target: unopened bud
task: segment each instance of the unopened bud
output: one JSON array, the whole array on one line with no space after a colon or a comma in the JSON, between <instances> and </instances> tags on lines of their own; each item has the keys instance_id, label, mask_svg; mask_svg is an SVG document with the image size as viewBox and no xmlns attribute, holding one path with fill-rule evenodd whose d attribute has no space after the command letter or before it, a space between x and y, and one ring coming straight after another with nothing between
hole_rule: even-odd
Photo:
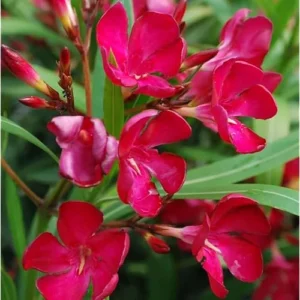
<instances>
[{"instance_id":1,"label":"unopened bud","mask_svg":"<svg viewBox=\"0 0 300 300\"><path fill-rule=\"evenodd\" d=\"M70 73L71 57L69 49L66 47L64 47L61 51L60 56L60 60L59 65L62 73L68 76L70 75Z\"/></svg>"},{"instance_id":2,"label":"unopened bud","mask_svg":"<svg viewBox=\"0 0 300 300\"><path fill-rule=\"evenodd\" d=\"M164 254L169 252L170 250L170 248L167 243L163 240L146 231L140 231L141 235L143 236L145 240L153 251L160 254Z\"/></svg>"},{"instance_id":3,"label":"unopened bud","mask_svg":"<svg viewBox=\"0 0 300 300\"><path fill-rule=\"evenodd\" d=\"M29 107L36 109L55 109L56 107L52 103L47 101L47 100L37 97L33 96L29 96L31 97L26 97L19 100L21 103Z\"/></svg>"},{"instance_id":4,"label":"unopened bud","mask_svg":"<svg viewBox=\"0 0 300 300\"><path fill-rule=\"evenodd\" d=\"M30 65L28 61L26 60L20 55L15 51L5 45L1 45L1 53L2 61L7 69L9 69L16 77L45 94L48 95L52 95L49 86L41 79L39 75L34 68Z\"/></svg>"},{"instance_id":5,"label":"unopened bud","mask_svg":"<svg viewBox=\"0 0 300 300\"><path fill-rule=\"evenodd\" d=\"M78 38L78 24L76 15L71 5L71 1L69 0L50 0L50 2L51 6L55 13L62 23L63 26L68 35L71 39L76 39L77 36Z\"/></svg>"},{"instance_id":6,"label":"unopened bud","mask_svg":"<svg viewBox=\"0 0 300 300\"><path fill-rule=\"evenodd\" d=\"M218 52L218 49L207 49L209 50L204 50L194 54L185 59L182 65L181 69L184 70L189 69L191 68L202 64L214 57Z\"/></svg>"}]
</instances>

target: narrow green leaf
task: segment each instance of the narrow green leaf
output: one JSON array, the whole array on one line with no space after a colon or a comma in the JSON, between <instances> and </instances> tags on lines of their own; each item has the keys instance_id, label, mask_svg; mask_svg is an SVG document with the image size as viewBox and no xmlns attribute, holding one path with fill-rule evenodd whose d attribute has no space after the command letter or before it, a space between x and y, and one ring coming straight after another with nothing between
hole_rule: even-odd
<instances>
[{"instance_id":1,"label":"narrow green leaf","mask_svg":"<svg viewBox=\"0 0 300 300\"><path fill-rule=\"evenodd\" d=\"M298 208L299 202L299 192L294 190L278 186L271 185L255 184L230 184L222 186L206 187L199 187L198 183L193 185L184 186L173 198L182 199L188 198L191 199L209 199L220 200L224 196L231 193L240 193L249 197L255 200L262 205L279 209L290 213L296 215L300 214Z\"/></svg>"},{"instance_id":2,"label":"narrow green leaf","mask_svg":"<svg viewBox=\"0 0 300 300\"><path fill-rule=\"evenodd\" d=\"M105 73L103 67L100 51L97 51L97 53L95 59L95 66L92 77L92 106L93 116L100 118L104 117L103 116L103 101L104 95L105 77Z\"/></svg>"},{"instance_id":3,"label":"narrow green leaf","mask_svg":"<svg viewBox=\"0 0 300 300\"><path fill-rule=\"evenodd\" d=\"M1 130L17 136L26 140L31 143L35 145L47 153L52 158L58 163L58 159L56 155L45 145L38 139L26 130L10 120L2 116L1 117Z\"/></svg>"},{"instance_id":4,"label":"narrow green leaf","mask_svg":"<svg viewBox=\"0 0 300 300\"><path fill-rule=\"evenodd\" d=\"M28 35L37 38L41 38L47 40L47 43L54 46L59 46L63 47L66 46L71 50L72 54L78 56L78 52L72 43L64 37L57 34L41 24L32 20L29 23L28 20L11 17L6 17L1 20L2 30L1 29L2 36L7 36L11 37L16 36L26 36Z\"/></svg>"},{"instance_id":5,"label":"narrow green leaf","mask_svg":"<svg viewBox=\"0 0 300 300\"><path fill-rule=\"evenodd\" d=\"M217 162L206 166L193 169L187 172L187 177L184 186L195 185L199 187L203 187L219 185L238 182L262 173L275 167L280 166L288 161L297 157L299 152L298 132L294 132L287 137L286 137L268 145L264 150L256 154L240 155Z\"/></svg>"},{"instance_id":6,"label":"narrow green leaf","mask_svg":"<svg viewBox=\"0 0 300 300\"><path fill-rule=\"evenodd\" d=\"M147 281L148 285L148 300L161 300L159 299L167 300L171 300L176 299L176 286L177 277L176 279L177 270L176 270L173 258L171 254L161 255L152 252L148 253L150 255L147 261L148 271Z\"/></svg>"},{"instance_id":7,"label":"narrow green leaf","mask_svg":"<svg viewBox=\"0 0 300 300\"><path fill-rule=\"evenodd\" d=\"M132 0L121 0L122 4L123 3L127 13L129 24L129 29L128 27L129 31L130 31L134 21L134 16L133 5Z\"/></svg>"},{"instance_id":8,"label":"narrow green leaf","mask_svg":"<svg viewBox=\"0 0 300 300\"><path fill-rule=\"evenodd\" d=\"M23 253L25 249L26 245L26 237L24 228L25 228L23 219L21 203L15 184L7 174L5 177L6 181L5 186L5 200L7 215L8 217L9 227L12 237L12 242L16 255L18 259L18 263L21 264Z\"/></svg>"},{"instance_id":9,"label":"narrow green leaf","mask_svg":"<svg viewBox=\"0 0 300 300\"><path fill-rule=\"evenodd\" d=\"M104 98L103 109L104 107L104 120L105 126L108 132L112 135L118 138L122 129L124 122L124 101L122 97L121 87L115 85L106 77L105 81Z\"/></svg>"},{"instance_id":10,"label":"narrow green leaf","mask_svg":"<svg viewBox=\"0 0 300 300\"><path fill-rule=\"evenodd\" d=\"M12 279L5 270L1 267L1 299L4 300L17 300L17 296L16 289L15 285Z\"/></svg>"}]
</instances>

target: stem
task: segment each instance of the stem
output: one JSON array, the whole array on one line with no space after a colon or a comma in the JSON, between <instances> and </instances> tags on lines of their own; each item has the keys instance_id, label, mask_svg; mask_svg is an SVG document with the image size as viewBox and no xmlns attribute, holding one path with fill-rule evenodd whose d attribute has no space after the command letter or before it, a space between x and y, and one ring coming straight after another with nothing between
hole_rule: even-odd
<instances>
[{"instance_id":1,"label":"stem","mask_svg":"<svg viewBox=\"0 0 300 300\"><path fill-rule=\"evenodd\" d=\"M53 189L50 189L45 198L45 206L48 207L55 207L57 203L63 196L72 186L72 183L65 179L61 179L56 185Z\"/></svg>"},{"instance_id":2,"label":"stem","mask_svg":"<svg viewBox=\"0 0 300 300\"><path fill-rule=\"evenodd\" d=\"M44 202L44 201L31 190L20 178L14 171L6 161L4 158L1 158L1 166L12 179L24 192L33 202L37 207L39 207L43 206Z\"/></svg>"},{"instance_id":3,"label":"stem","mask_svg":"<svg viewBox=\"0 0 300 300\"><path fill-rule=\"evenodd\" d=\"M83 70L84 78L84 82L86 101L86 108L87 116L91 117L92 115L92 94L91 87L90 68L89 63L88 52L84 47L81 52L80 52L82 60Z\"/></svg>"}]
</instances>

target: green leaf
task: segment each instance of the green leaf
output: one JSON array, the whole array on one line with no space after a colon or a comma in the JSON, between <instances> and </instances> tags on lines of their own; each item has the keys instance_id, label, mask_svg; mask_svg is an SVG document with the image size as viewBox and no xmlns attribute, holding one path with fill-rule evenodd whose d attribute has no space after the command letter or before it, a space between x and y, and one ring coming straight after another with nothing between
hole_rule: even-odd
<instances>
[{"instance_id":1,"label":"green leaf","mask_svg":"<svg viewBox=\"0 0 300 300\"><path fill-rule=\"evenodd\" d=\"M255 154L244 155L240 155L217 162L206 166L193 169L187 172L187 177L184 186L195 185L199 187L203 187L227 184L241 181L262 173L275 167L280 166L288 161L297 157L299 152L298 132L294 132L287 137L286 137L268 145L264 150Z\"/></svg>"},{"instance_id":2,"label":"green leaf","mask_svg":"<svg viewBox=\"0 0 300 300\"><path fill-rule=\"evenodd\" d=\"M1 266L1 299L4 300L17 300L17 296L16 289L15 285L12 279L5 270Z\"/></svg>"},{"instance_id":3,"label":"green leaf","mask_svg":"<svg viewBox=\"0 0 300 300\"><path fill-rule=\"evenodd\" d=\"M18 259L18 263L21 264L23 253L26 247L26 237L24 228L25 228L23 219L21 202L17 192L17 189L14 182L12 180L7 174L5 177L6 181L5 188L5 201L9 227L11 233L14 250Z\"/></svg>"},{"instance_id":4,"label":"green leaf","mask_svg":"<svg viewBox=\"0 0 300 300\"><path fill-rule=\"evenodd\" d=\"M39 74L42 79L52 87L61 93L61 97L63 100L62 90L60 86L58 84L59 79L57 74L56 73L41 66L32 64L34 68ZM85 91L83 87L79 84L74 82L72 84L74 95L75 105L77 109L83 112L85 112L86 109L85 104Z\"/></svg>"},{"instance_id":5,"label":"green leaf","mask_svg":"<svg viewBox=\"0 0 300 300\"><path fill-rule=\"evenodd\" d=\"M31 22L35 11L33 4L32 6L32 1L28 0L2 0L2 5L4 6L5 10L9 12L10 15L16 16L21 18L30 19Z\"/></svg>"},{"instance_id":6,"label":"green leaf","mask_svg":"<svg viewBox=\"0 0 300 300\"><path fill-rule=\"evenodd\" d=\"M102 211L104 215L105 222L121 219L134 214L133 210L132 209L129 205L126 205L119 201L118 202L114 202L110 204L110 205L103 208ZM113 200L117 200L119 198L117 197L113 197Z\"/></svg>"},{"instance_id":7,"label":"green leaf","mask_svg":"<svg viewBox=\"0 0 300 300\"><path fill-rule=\"evenodd\" d=\"M1 117L1 130L17 136L26 140L31 143L35 145L47 153L52 158L58 163L58 159L56 155L45 145L38 139L26 130L10 120L2 116Z\"/></svg>"},{"instance_id":8,"label":"green leaf","mask_svg":"<svg viewBox=\"0 0 300 300\"><path fill-rule=\"evenodd\" d=\"M63 47L66 46L69 48L73 55L78 56L78 52L72 43L64 37L59 35L53 31L49 30L48 28L44 26L40 23L36 22L33 20L29 21L12 17L6 17L1 20L2 28L2 36L14 37L21 36L26 36L28 35L37 38L41 38L46 40L50 45Z\"/></svg>"},{"instance_id":9,"label":"green leaf","mask_svg":"<svg viewBox=\"0 0 300 300\"><path fill-rule=\"evenodd\" d=\"M177 277L176 279L177 270L176 270L173 258L171 254L160 255L149 251L149 257L147 261L148 271L147 281L148 285L148 300L171 300L176 299L176 286Z\"/></svg>"},{"instance_id":10,"label":"green leaf","mask_svg":"<svg viewBox=\"0 0 300 300\"><path fill-rule=\"evenodd\" d=\"M124 101L122 97L121 87L114 85L106 76L105 82L103 110L104 108L104 123L107 130L110 134L118 138L122 129L124 122Z\"/></svg>"},{"instance_id":11,"label":"green leaf","mask_svg":"<svg viewBox=\"0 0 300 300\"><path fill-rule=\"evenodd\" d=\"M294 190L282 187L272 185L254 184L232 184L221 186L205 187L196 184L184 186L179 192L175 194L174 198L179 199L209 199L220 200L224 196L231 193L240 193L251 198L255 200L262 205L279 209L290 213L296 215L300 214L298 208L299 202L299 192Z\"/></svg>"},{"instance_id":12,"label":"green leaf","mask_svg":"<svg viewBox=\"0 0 300 300\"><path fill-rule=\"evenodd\" d=\"M278 112L275 117L269 120L254 120L254 131L266 139L269 144L275 141L288 135L290 126L290 122L289 105L288 101L284 98L276 97L277 99ZM267 184L280 185L282 181L284 165L282 164L277 166L277 167L255 177L257 183Z\"/></svg>"},{"instance_id":13,"label":"green leaf","mask_svg":"<svg viewBox=\"0 0 300 300\"><path fill-rule=\"evenodd\" d=\"M105 77L105 73L103 67L100 51L97 51L97 53L95 59L95 67L92 76L92 106L93 116L100 118L104 117L103 116L103 103L104 95Z\"/></svg>"},{"instance_id":14,"label":"green leaf","mask_svg":"<svg viewBox=\"0 0 300 300\"><path fill-rule=\"evenodd\" d=\"M127 13L129 23L128 30L130 31L134 21L134 13L132 0L121 0L119 1L123 3Z\"/></svg>"}]
</instances>

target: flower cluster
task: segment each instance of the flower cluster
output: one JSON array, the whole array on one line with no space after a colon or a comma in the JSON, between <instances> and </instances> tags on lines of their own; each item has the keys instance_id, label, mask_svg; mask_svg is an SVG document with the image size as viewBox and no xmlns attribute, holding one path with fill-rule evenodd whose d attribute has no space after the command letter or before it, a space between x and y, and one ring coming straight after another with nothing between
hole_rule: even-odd
<instances>
[{"instance_id":1,"label":"flower cluster","mask_svg":"<svg viewBox=\"0 0 300 300\"><path fill-rule=\"evenodd\" d=\"M274 244L274 236L284 233L279 214L274 209L268 219L256 201L238 193L225 196L217 203L207 200L184 199L173 201L172 197L180 190L185 181L187 165L183 158L172 153L161 151L160 146L176 143L190 138L193 130L185 118L194 117L218 134L224 142L232 144L238 153L250 153L263 150L267 142L245 125L239 118L269 119L277 114L277 106L272 94L281 81L281 74L262 70L262 63L269 49L272 33L272 23L264 15L248 18L249 10L241 8L224 26L221 33L219 46L187 56L187 44L183 36L185 25L183 21L187 1L163 1L145 0L134 2L134 23L130 29L126 10L121 2L111 5L107 2L100 8L95 0L92 7L84 7L83 14L86 24L92 23L99 10L105 11L96 26L96 37L106 76L114 85L121 86L125 100L142 95L149 96L149 102L126 122L119 137L113 136L107 131L102 120L93 117L89 104L85 115L75 107L72 83L70 52L66 48L62 50L58 64L59 85L63 89L66 99L62 99L59 92L46 83L26 60L7 46L2 45L2 62L13 74L45 95L48 99L32 96L21 99L21 103L33 108L57 110L65 115L55 117L47 124L47 129L55 135L57 144L61 149L59 168L60 175L77 186L87 188L99 185L115 164L118 169L116 189L120 200L131 207L137 214L134 218L113 223L103 223L103 214L94 205L81 201L66 201L58 207L57 229L60 240L50 233L43 233L34 240L24 254L23 265L26 270L34 269L48 274L37 280L37 288L46 299L82 299L91 283L93 287L93 299L103 299L112 293L118 282L118 270L123 263L129 248L129 230L136 230L156 253L166 253L170 251L169 244L155 235L177 238L180 248L191 253L207 273L211 289L216 296L223 298L229 293L224 284L221 257L234 277L242 281L254 283L263 273L262 249ZM44 1L36 1L36 5L48 11L50 6L60 21L68 37L78 49L83 58L84 72L88 72L87 54L89 43L82 44L76 14L69 0L51 0L45 5ZM295 262L277 259L268 265L262 282L253 299L261 299L273 292L267 289L273 281L278 268L285 274L295 270ZM153 218L158 216L163 224L144 224L137 222L144 217ZM296 285L293 278L289 278L290 285ZM291 185L294 178L290 179L285 183ZM90 94L86 86L87 99ZM273 293L285 294L280 290Z\"/></svg>"}]
</instances>

